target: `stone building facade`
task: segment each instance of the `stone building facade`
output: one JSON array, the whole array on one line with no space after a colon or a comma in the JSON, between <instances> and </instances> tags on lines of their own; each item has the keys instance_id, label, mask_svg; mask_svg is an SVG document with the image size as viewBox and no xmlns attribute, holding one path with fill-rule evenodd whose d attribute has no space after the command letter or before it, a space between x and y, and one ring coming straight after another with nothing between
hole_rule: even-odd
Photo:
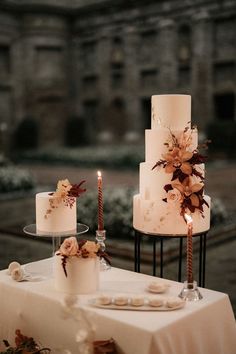
<instances>
[{"instance_id":1,"label":"stone building facade","mask_svg":"<svg viewBox=\"0 0 236 354\"><path fill-rule=\"evenodd\" d=\"M203 132L209 122L213 120L235 121L236 117L236 2L231 0L210 0L205 3L199 0L167 1L146 0L146 1L100 0L1 0L0 5L0 123L1 137L7 139L7 145L13 145L16 133L24 120L31 119L37 124L39 146L57 146L64 145L69 121L77 122L78 143L93 143L115 141L133 142L144 137L144 129L150 127L150 98L152 94L171 93L182 93L191 94L193 99L192 119Z\"/></svg>"}]
</instances>

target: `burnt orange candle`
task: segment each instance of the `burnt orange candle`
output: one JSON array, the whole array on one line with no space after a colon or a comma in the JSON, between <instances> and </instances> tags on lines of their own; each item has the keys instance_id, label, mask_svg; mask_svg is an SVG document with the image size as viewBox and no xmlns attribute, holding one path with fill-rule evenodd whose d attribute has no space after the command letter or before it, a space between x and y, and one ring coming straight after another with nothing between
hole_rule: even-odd
<instances>
[{"instance_id":1,"label":"burnt orange candle","mask_svg":"<svg viewBox=\"0 0 236 354\"><path fill-rule=\"evenodd\" d=\"M186 214L184 216L187 223L187 264L187 282L189 283L193 283L193 242L192 238L193 232L193 223L192 218L190 215Z\"/></svg>"},{"instance_id":2,"label":"burnt orange candle","mask_svg":"<svg viewBox=\"0 0 236 354\"><path fill-rule=\"evenodd\" d=\"M99 231L104 230L103 212L103 199L102 182L102 175L100 171L98 171L97 174L98 178L97 183L98 181L98 229Z\"/></svg>"}]
</instances>

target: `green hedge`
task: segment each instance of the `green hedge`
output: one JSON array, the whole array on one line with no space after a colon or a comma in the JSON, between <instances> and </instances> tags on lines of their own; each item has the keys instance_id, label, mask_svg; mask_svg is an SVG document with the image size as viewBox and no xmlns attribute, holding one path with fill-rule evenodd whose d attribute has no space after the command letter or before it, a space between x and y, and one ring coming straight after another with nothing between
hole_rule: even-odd
<instances>
[{"instance_id":1,"label":"green hedge","mask_svg":"<svg viewBox=\"0 0 236 354\"><path fill-rule=\"evenodd\" d=\"M49 149L44 149L37 151L30 151L18 154L15 158L16 161L43 162L43 163L58 164L71 165L83 167L116 168L133 168L137 169L141 161L144 161L144 146L140 145L136 146L121 146L114 145L110 146L99 146L75 148L56 148L55 150Z\"/></svg>"},{"instance_id":2,"label":"green hedge","mask_svg":"<svg viewBox=\"0 0 236 354\"><path fill-rule=\"evenodd\" d=\"M32 177L26 170L17 168L18 167L10 166L5 166L1 167L0 168L0 193L6 193L20 191L27 191L34 188L35 187L35 183L33 178Z\"/></svg>"},{"instance_id":3,"label":"green hedge","mask_svg":"<svg viewBox=\"0 0 236 354\"><path fill-rule=\"evenodd\" d=\"M132 211L133 195L138 192L131 188L114 188L112 189L106 189L103 194L104 204L104 226L107 231L108 237L122 237L126 238L128 234L131 236L133 232L132 225ZM78 222L86 224L89 226L91 232L94 234L97 229L97 191L91 190L93 191L88 191L78 199Z\"/></svg>"}]
</instances>

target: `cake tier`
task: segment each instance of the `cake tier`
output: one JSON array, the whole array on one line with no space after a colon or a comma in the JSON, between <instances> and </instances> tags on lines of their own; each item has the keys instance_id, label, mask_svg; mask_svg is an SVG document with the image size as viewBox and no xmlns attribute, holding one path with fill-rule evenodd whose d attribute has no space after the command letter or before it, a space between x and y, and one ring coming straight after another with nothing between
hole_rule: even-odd
<instances>
[{"instance_id":1,"label":"cake tier","mask_svg":"<svg viewBox=\"0 0 236 354\"><path fill-rule=\"evenodd\" d=\"M67 233L72 232L73 234L76 230L77 223L76 202L76 198L73 198L74 201L72 206L66 206L64 202L57 204L56 203L57 207L52 209L51 213L46 217L45 217L47 210L51 209L50 205L49 200L55 198L51 195L48 194L52 192L45 192L36 194L36 226L37 232L42 232L46 234L57 233Z\"/></svg>"},{"instance_id":2,"label":"cake tier","mask_svg":"<svg viewBox=\"0 0 236 354\"><path fill-rule=\"evenodd\" d=\"M163 235L187 235L187 227L186 223L183 218L180 214L180 204L167 203L161 200L153 199L146 200L139 195L134 195L133 204L133 225L135 229L145 233ZM209 209L205 204L203 210L203 216L199 211L195 211L192 215L193 223L193 234L204 232L210 229L210 197L205 195L204 198L209 205Z\"/></svg>"},{"instance_id":3,"label":"cake tier","mask_svg":"<svg viewBox=\"0 0 236 354\"><path fill-rule=\"evenodd\" d=\"M71 256L66 259L66 266L67 278L62 265L63 260L61 255L54 255L54 269L55 287L58 291L70 294L86 294L95 292L99 286L99 271L100 265L98 257L94 258L79 258L75 256Z\"/></svg>"},{"instance_id":4,"label":"cake tier","mask_svg":"<svg viewBox=\"0 0 236 354\"><path fill-rule=\"evenodd\" d=\"M139 192L142 198L146 200L151 200L155 199L159 201L166 197L166 193L164 189L164 186L171 183L172 173L166 173L164 168L160 166L152 170L154 164L150 162L144 162L140 164L139 177ZM204 178L205 170L205 164L195 165L196 170L200 172ZM192 180L198 183L199 179L192 177Z\"/></svg>"},{"instance_id":5,"label":"cake tier","mask_svg":"<svg viewBox=\"0 0 236 354\"><path fill-rule=\"evenodd\" d=\"M154 129L158 128L160 126L168 128L171 128L171 130L184 130L185 127L188 126L191 121L191 95L153 95L151 101L152 99L152 115L151 128Z\"/></svg>"},{"instance_id":6,"label":"cake tier","mask_svg":"<svg viewBox=\"0 0 236 354\"><path fill-rule=\"evenodd\" d=\"M171 133L175 135L175 136L180 142L183 135L183 130L172 130L165 128L159 126L155 129L149 129L145 130L145 162L153 162L153 165L162 158L162 154L167 153L167 148L165 144L168 142L171 143ZM191 134L192 142L188 150L192 152L193 150L197 148L198 144L198 133L197 129L193 129Z\"/></svg>"}]
</instances>

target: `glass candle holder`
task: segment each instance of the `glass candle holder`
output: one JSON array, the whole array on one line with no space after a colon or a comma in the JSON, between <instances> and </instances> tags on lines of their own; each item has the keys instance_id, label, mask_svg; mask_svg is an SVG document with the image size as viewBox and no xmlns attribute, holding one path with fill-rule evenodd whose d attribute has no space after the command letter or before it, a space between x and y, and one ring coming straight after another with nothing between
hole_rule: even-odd
<instances>
[{"instance_id":1,"label":"glass candle holder","mask_svg":"<svg viewBox=\"0 0 236 354\"><path fill-rule=\"evenodd\" d=\"M105 252L106 248L105 244L106 236L106 230L96 230L96 240L99 245L102 252ZM100 259L100 270L104 271L105 270L109 270L111 267L109 263L102 257Z\"/></svg>"},{"instance_id":2,"label":"glass candle holder","mask_svg":"<svg viewBox=\"0 0 236 354\"><path fill-rule=\"evenodd\" d=\"M178 296L182 299L186 300L187 301L197 301L202 299L203 297L200 292L197 286L197 282L195 281L194 281L191 283L190 283L186 281L185 280L183 288Z\"/></svg>"}]
</instances>

